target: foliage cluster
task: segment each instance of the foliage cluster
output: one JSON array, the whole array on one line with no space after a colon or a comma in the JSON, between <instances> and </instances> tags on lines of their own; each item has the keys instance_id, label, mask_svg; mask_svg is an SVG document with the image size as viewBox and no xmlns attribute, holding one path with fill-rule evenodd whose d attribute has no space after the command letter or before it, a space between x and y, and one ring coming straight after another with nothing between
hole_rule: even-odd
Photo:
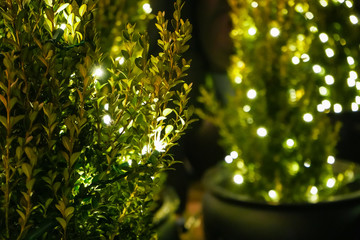
<instances>
[{"instance_id":1,"label":"foliage cluster","mask_svg":"<svg viewBox=\"0 0 360 240\"><path fill-rule=\"evenodd\" d=\"M158 42L161 50L157 56L149 56L149 42L146 30L141 32L133 24L124 25L120 43L122 61L105 59L104 55L110 50L102 46L97 31L96 16L104 5L105 1L19 0L8 0L0 2L0 153L1 157L0 170L0 239L149 239L154 237L151 228L154 196L160 190L160 176L176 162L168 152L176 143L190 123L191 110L186 107L191 86L183 81L191 62L180 57L188 48L187 42L191 37L191 24L180 18L183 3L179 0L174 3L175 8L170 30L164 12L158 12L156 25L160 36Z\"/></svg>"},{"instance_id":2,"label":"foliage cluster","mask_svg":"<svg viewBox=\"0 0 360 240\"><path fill-rule=\"evenodd\" d=\"M234 153L227 157L227 164L232 170L232 175L228 177L232 190L250 193L255 199L273 202L290 202L317 201L325 199L333 194L339 186L351 178L351 171L335 175L332 171L332 164L336 155L335 148L338 140L339 124L330 122L329 114L338 114L344 111L357 111L359 103L358 61L359 57L358 42L355 37L347 34L357 32L359 27L352 1L305 1L301 0L289 1L267 1L229 0L233 29L231 33L236 52L232 59L229 74L233 88L225 107L214 100L215 93L204 90L201 101L207 105L207 113L201 113L219 127L221 136L221 143L227 151Z\"/></svg>"}]
</instances>

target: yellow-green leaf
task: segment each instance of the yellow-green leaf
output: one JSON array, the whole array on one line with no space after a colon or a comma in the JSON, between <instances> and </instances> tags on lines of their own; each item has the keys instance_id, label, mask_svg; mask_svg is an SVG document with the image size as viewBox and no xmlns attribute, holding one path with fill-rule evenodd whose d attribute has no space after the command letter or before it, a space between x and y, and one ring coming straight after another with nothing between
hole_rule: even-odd
<instances>
[{"instance_id":1,"label":"yellow-green leaf","mask_svg":"<svg viewBox=\"0 0 360 240\"><path fill-rule=\"evenodd\" d=\"M22 165L22 169L24 173L27 177L27 178L31 178L32 168L32 166L28 163L23 163Z\"/></svg>"},{"instance_id":2,"label":"yellow-green leaf","mask_svg":"<svg viewBox=\"0 0 360 240\"><path fill-rule=\"evenodd\" d=\"M57 14L67 8L70 4L69 3L65 3L63 4L59 7L55 13L56 14Z\"/></svg>"},{"instance_id":3,"label":"yellow-green leaf","mask_svg":"<svg viewBox=\"0 0 360 240\"><path fill-rule=\"evenodd\" d=\"M74 13L72 13L68 16L67 20L69 25L73 26L75 16Z\"/></svg>"},{"instance_id":4,"label":"yellow-green leaf","mask_svg":"<svg viewBox=\"0 0 360 240\"><path fill-rule=\"evenodd\" d=\"M4 96L2 95L0 95L0 100L4 105L6 109L7 107L7 102Z\"/></svg>"},{"instance_id":5,"label":"yellow-green leaf","mask_svg":"<svg viewBox=\"0 0 360 240\"><path fill-rule=\"evenodd\" d=\"M56 217L56 219L60 224L65 231L66 227L67 223L66 223L65 219L58 217Z\"/></svg>"},{"instance_id":6,"label":"yellow-green leaf","mask_svg":"<svg viewBox=\"0 0 360 240\"><path fill-rule=\"evenodd\" d=\"M67 217L71 215L74 211L74 207L71 207L71 206L67 208L66 207L65 214L64 216Z\"/></svg>"},{"instance_id":7,"label":"yellow-green leaf","mask_svg":"<svg viewBox=\"0 0 360 240\"><path fill-rule=\"evenodd\" d=\"M15 210L17 211L21 218L25 220L25 214L18 209Z\"/></svg>"},{"instance_id":8,"label":"yellow-green leaf","mask_svg":"<svg viewBox=\"0 0 360 240\"><path fill-rule=\"evenodd\" d=\"M87 5L85 4L81 5L81 7L79 9L79 13L81 17L84 15L87 9Z\"/></svg>"},{"instance_id":9,"label":"yellow-green leaf","mask_svg":"<svg viewBox=\"0 0 360 240\"><path fill-rule=\"evenodd\" d=\"M163 114L163 116L165 116L169 115L172 111L173 110L169 108L165 108L167 109L164 109Z\"/></svg>"},{"instance_id":10,"label":"yellow-green leaf","mask_svg":"<svg viewBox=\"0 0 360 240\"><path fill-rule=\"evenodd\" d=\"M165 129L165 134L167 135L171 133L173 131L174 127L171 125L167 125Z\"/></svg>"},{"instance_id":11,"label":"yellow-green leaf","mask_svg":"<svg viewBox=\"0 0 360 240\"><path fill-rule=\"evenodd\" d=\"M24 148L27 157L28 157L32 166L35 166L37 162L37 155L33 149L29 147L25 147L25 150Z\"/></svg>"},{"instance_id":12,"label":"yellow-green leaf","mask_svg":"<svg viewBox=\"0 0 360 240\"><path fill-rule=\"evenodd\" d=\"M81 154L81 152L76 152L72 154L70 158L70 167L72 167Z\"/></svg>"}]
</instances>

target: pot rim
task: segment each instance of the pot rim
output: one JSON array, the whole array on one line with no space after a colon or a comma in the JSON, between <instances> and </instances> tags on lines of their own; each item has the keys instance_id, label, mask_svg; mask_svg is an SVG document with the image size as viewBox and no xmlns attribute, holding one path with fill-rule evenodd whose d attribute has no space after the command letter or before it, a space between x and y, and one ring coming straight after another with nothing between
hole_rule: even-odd
<instances>
[{"instance_id":1,"label":"pot rim","mask_svg":"<svg viewBox=\"0 0 360 240\"><path fill-rule=\"evenodd\" d=\"M235 193L220 186L219 183L224 179L224 175L219 173L224 171L224 168L219 165L213 167L206 171L203 178L203 183L207 191L215 196L220 199L229 203L236 204L241 204L246 205L251 207L275 209L280 210L282 209L287 210L302 208L318 208L337 207L346 206L350 204L360 204L360 189L345 194L341 194L335 195L326 200L315 202L314 203L310 202L286 203L269 202L257 200L248 195ZM360 164L354 162L350 162L345 160L337 160L335 164L334 163L334 168L343 168L351 164L355 164L354 172L360 176Z\"/></svg>"}]
</instances>

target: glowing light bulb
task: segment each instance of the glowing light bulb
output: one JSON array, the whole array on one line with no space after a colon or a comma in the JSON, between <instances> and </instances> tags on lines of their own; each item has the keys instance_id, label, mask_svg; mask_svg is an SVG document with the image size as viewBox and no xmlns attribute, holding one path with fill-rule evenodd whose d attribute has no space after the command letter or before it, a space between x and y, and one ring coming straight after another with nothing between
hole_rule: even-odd
<instances>
[{"instance_id":1,"label":"glowing light bulb","mask_svg":"<svg viewBox=\"0 0 360 240\"><path fill-rule=\"evenodd\" d=\"M233 162L233 158L229 155L228 154L225 158L225 162L229 164Z\"/></svg>"},{"instance_id":2,"label":"glowing light bulb","mask_svg":"<svg viewBox=\"0 0 360 240\"><path fill-rule=\"evenodd\" d=\"M257 8L258 7L258 3L254 1L251 3L251 5L253 8Z\"/></svg>"},{"instance_id":3,"label":"glowing light bulb","mask_svg":"<svg viewBox=\"0 0 360 240\"><path fill-rule=\"evenodd\" d=\"M360 96L356 96L355 98L355 102L360 105Z\"/></svg>"},{"instance_id":4,"label":"glowing light bulb","mask_svg":"<svg viewBox=\"0 0 360 240\"><path fill-rule=\"evenodd\" d=\"M325 33L320 33L319 36L321 42L326 43L329 39L327 34Z\"/></svg>"},{"instance_id":5,"label":"glowing light bulb","mask_svg":"<svg viewBox=\"0 0 360 240\"><path fill-rule=\"evenodd\" d=\"M255 35L257 31L256 28L252 27L248 29L248 34L252 36L254 36Z\"/></svg>"},{"instance_id":6,"label":"glowing light bulb","mask_svg":"<svg viewBox=\"0 0 360 240\"><path fill-rule=\"evenodd\" d=\"M312 122L313 121L313 117L312 114L308 113L307 113L303 115L303 120L306 122Z\"/></svg>"},{"instance_id":7,"label":"glowing light bulb","mask_svg":"<svg viewBox=\"0 0 360 240\"><path fill-rule=\"evenodd\" d=\"M335 157L330 155L329 157L328 155L327 162L329 164L334 164L335 162Z\"/></svg>"},{"instance_id":8,"label":"glowing light bulb","mask_svg":"<svg viewBox=\"0 0 360 240\"><path fill-rule=\"evenodd\" d=\"M328 2L325 0L320 0L319 2L321 6L326 7L328 6Z\"/></svg>"},{"instance_id":9,"label":"glowing light bulb","mask_svg":"<svg viewBox=\"0 0 360 240\"><path fill-rule=\"evenodd\" d=\"M325 107L321 104L318 104L317 107L317 111L320 112L324 112L325 111Z\"/></svg>"},{"instance_id":10,"label":"glowing light bulb","mask_svg":"<svg viewBox=\"0 0 360 240\"><path fill-rule=\"evenodd\" d=\"M316 195L318 192L318 188L314 186L312 186L310 190L310 192L312 195Z\"/></svg>"},{"instance_id":11,"label":"glowing light bulb","mask_svg":"<svg viewBox=\"0 0 360 240\"><path fill-rule=\"evenodd\" d=\"M257 95L257 94L256 90L252 89L250 89L247 93L247 97L250 99L255 99Z\"/></svg>"},{"instance_id":12,"label":"glowing light bulb","mask_svg":"<svg viewBox=\"0 0 360 240\"><path fill-rule=\"evenodd\" d=\"M106 125L110 125L111 121L111 117L108 115L104 115L103 117L103 121Z\"/></svg>"},{"instance_id":13,"label":"glowing light bulb","mask_svg":"<svg viewBox=\"0 0 360 240\"><path fill-rule=\"evenodd\" d=\"M230 156L234 159L238 158L238 152L234 151L233 150L230 154Z\"/></svg>"},{"instance_id":14,"label":"glowing light bulb","mask_svg":"<svg viewBox=\"0 0 360 240\"><path fill-rule=\"evenodd\" d=\"M347 0L345 3L348 8L352 8L353 7L353 3L351 1Z\"/></svg>"},{"instance_id":15,"label":"glowing light bulb","mask_svg":"<svg viewBox=\"0 0 360 240\"><path fill-rule=\"evenodd\" d=\"M125 60L125 58L123 57L117 57L115 60L119 62L120 65L124 64Z\"/></svg>"},{"instance_id":16,"label":"glowing light bulb","mask_svg":"<svg viewBox=\"0 0 360 240\"><path fill-rule=\"evenodd\" d=\"M93 76L98 78L103 76L104 72L102 68L101 67L97 67L94 71L92 75L93 75Z\"/></svg>"},{"instance_id":17,"label":"glowing light bulb","mask_svg":"<svg viewBox=\"0 0 360 240\"><path fill-rule=\"evenodd\" d=\"M296 65L300 63L300 59L298 57L294 56L293 58L292 56L292 62L295 66Z\"/></svg>"},{"instance_id":18,"label":"glowing light bulb","mask_svg":"<svg viewBox=\"0 0 360 240\"><path fill-rule=\"evenodd\" d=\"M66 28L66 24L64 23L60 25L60 29L65 30Z\"/></svg>"},{"instance_id":19,"label":"glowing light bulb","mask_svg":"<svg viewBox=\"0 0 360 240\"><path fill-rule=\"evenodd\" d=\"M320 95L325 96L329 95L328 94L328 89L326 87L322 86L320 88L319 86L319 91Z\"/></svg>"},{"instance_id":20,"label":"glowing light bulb","mask_svg":"<svg viewBox=\"0 0 360 240\"><path fill-rule=\"evenodd\" d=\"M335 54L336 53L332 50L334 49L328 48L325 50L325 52L327 56L327 57L332 58Z\"/></svg>"},{"instance_id":21,"label":"glowing light bulb","mask_svg":"<svg viewBox=\"0 0 360 240\"><path fill-rule=\"evenodd\" d=\"M311 26L310 29L310 30L312 33L316 33L318 30L319 29L315 26Z\"/></svg>"},{"instance_id":22,"label":"glowing light bulb","mask_svg":"<svg viewBox=\"0 0 360 240\"><path fill-rule=\"evenodd\" d=\"M145 3L142 8L143 8L143 9L145 13L150 14L152 11L151 5L149 3Z\"/></svg>"},{"instance_id":23,"label":"glowing light bulb","mask_svg":"<svg viewBox=\"0 0 360 240\"><path fill-rule=\"evenodd\" d=\"M322 69L320 65L317 64L313 66L313 69L314 73L318 73L317 74L321 73Z\"/></svg>"},{"instance_id":24,"label":"glowing light bulb","mask_svg":"<svg viewBox=\"0 0 360 240\"><path fill-rule=\"evenodd\" d=\"M257 135L261 137L263 137L267 136L267 132L268 133L266 129L263 127L261 127L257 129Z\"/></svg>"},{"instance_id":25,"label":"glowing light bulb","mask_svg":"<svg viewBox=\"0 0 360 240\"><path fill-rule=\"evenodd\" d=\"M314 16L312 12L306 12L305 15L306 18L310 20L314 18Z\"/></svg>"},{"instance_id":26,"label":"glowing light bulb","mask_svg":"<svg viewBox=\"0 0 360 240\"><path fill-rule=\"evenodd\" d=\"M331 102L328 100L326 99L322 101L322 105L323 105L325 109L330 109L331 105Z\"/></svg>"},{"instance_id":27,"label":"glowing light bulb","mask_svg":"<svg viewBox=\"0 0 360 240\"><path fill-rule=\"evenodd\" d=\"M280 34L280 30L278 28L274 27L270 29L270 35L273 37L278 37Z\"/></svg>"},{"instance_id":28,"label":"glowing light bulb","mask_svg":"<svg viewBox=\"0 0 360 240\"><path fill-rule=\"evenodd\" d=\"M336 182L335 178L329 178L327 181L326 186L329 188L333 188L334 187Z\"/></svg>"},{"instance_id":29,"label":"glowing light bulb","mask_svg":"<svg viewBox=\"0 0 360 240\"><path fill-rule=\"evenodd\" d=\"M273 200L278 200L278 193L274 190L270 190L268 193L269 197Z\"/></svg>"},{"instance_id":30,"label":"glowing light bulb","mask_svg":"<svg viewBox=\"0 0 360 240\"><path fill-rule=\"evenodd\" d=\"M239 76L237 76L237 78L236 76L234 80L236 84L241 84L242 80L243 79Z\"/></svg>"},{"instance_id":31,"label":"glowing light bulb","mask_svg":"<svg viewBox=\"0 0 360 240\"><path fill-rule=\"evenodd\" d=\"M333 76L331 75L326 75L325 77L325 81L327 85L330 85L334 84L335 80Z\"/></svg>"},{"instance_id":32,"label":"glowing light bulb","mask_svg":"<svg viewBox=\"0 0 360 240\"><path fill-rule=\"evenodd\" d=\"M310 168L311 166L311 162L312 161L308 160L304 162L304 166L307 168Z\"/></svg>"},{"instance_id":33,"label":"glowing light bulb","mask_svg":"<svg viewBox=\"0 0 360 240\"><path fill-rule=\"evenodd\" d=\"M286 141L286 145L290 148L294 147L295 143L296 142L292 139L287 139Z\"/></svg>"},{"instance_id":34,"label":"glowing light bulb","mask_svg":"<svg viewBox=\"0 0 360 240\"><path fill-rule=\"evenodd\" d=\"M301 55L301 60L302 58L303 62L307 62L310 61L310 56L307 54L305 53Z\"/></svg>"},{"instance_id":35,"label":"glowing light bulb","mask_svg":"<svg viewBox=\"0 0 360 240\"><path fill-rule=\"evenodd\" d=\"M358 76L357 72L353 71L350 71L349 73L349 77L353 79L357 79L358 77Z\"/></svg>"},{"instance_id":36,"label":"glowing light bulb","mask_svg":"<svg viewBox=\"0 0 360 240\"><path fill-rule=\"evenodd\" d=\"M357 103L354 102L351 104L351 108L353 112L355 112L359 110L359 107Z\"/></svg>"},{"instance_id":37,"label":"glowing light bulb","mask_svg":"<svg viewBox=\"0 0 360 240\"><path fill-rule=\"evenodd\" d=\"M107 102L104 106L104 110L108 111L109 107L109 104Z\"/></svg>"},{"instance_id":38,"label":"glowing light bulb","mask_svg":"<svg viewBox=\"0 0 360 240\"><path fill-rule=\"evenodd\" d=\"M335 105L334 103L333 109L334 107L334 112L337 113L341 113L342 111L342 106L340 104L336 103Z\"/></svg>"},{"instance_id":39,"label":"glowing light bulb","mask_svg":"<svg viewBox=\"0 0 360 240\"><path fill-rule=\"evenodd\" d=\"M348 64L350 65L354 65L355 63L355 61L353 57L349 56L348 55L347 60Z\"/></svg>"},{"instance_id":40,"label":"glowing light bulb","mask_svg":"<svg viewBox=\"0 0 360 240\"><path fill-rule=\"evenodd\" d=\"M350 15L349 18L351 22L351 23L355 25L356 23L357 25L359 21L358 18L354 15Z\"/></svg>"},{"instance_id":41,"label":"glowing light bulb","mask_svg":"<svg viewBox=\"0 0 360 240\"><path fill-rule=\"evenodd\" d=\"M244 179L242 175L238 174L236 174L235 176L234 174L233 181L237 184L242 184L244 181Z\"/></svg>"},{"instance_id":42,"label":"glowing light bulb","mask_svg":"<svg viewBox=\"0 0 360 240\"><path fill-rule=\"evenodd\" d=\"M244 112L250 112L251 108L249 105L245 105L243 108Z\"/></svg>"},{"instance_id":43,"label":"glowing light bulb","mask_svg":"<svg viewBox=\"0 0 360 240\"><path fill-rule=\"evenodd\" d=\"M352 78L348 77L350 78L347 78L347 83L349 87L353 87L356 86L356 80Z\"/></svg>"}]
</instances>

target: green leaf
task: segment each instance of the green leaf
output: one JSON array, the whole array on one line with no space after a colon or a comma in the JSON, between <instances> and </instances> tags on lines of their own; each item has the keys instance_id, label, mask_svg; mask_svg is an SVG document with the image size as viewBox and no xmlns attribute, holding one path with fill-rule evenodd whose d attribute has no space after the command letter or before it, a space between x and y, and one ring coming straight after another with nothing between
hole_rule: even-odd
<instances>
[{"instance_id":1,"label":"green leaf","mask_svg":"<svg viewBox=\"0 0 360 240\"><path fill-rule=\"evenodd\" d=\"M63 146L70 152L71 152L71 146L69 138L67 136L63 136L62 139Z\"/></svg>"},{"instance_id":2,"label":"green leaf","mask_svg":"<svg viewBox=\"0 0 360 240\"><path fill-rule=\"evenodd\" d=\"M66 223L65 219L58 217L56 217L56 219L65 231L66 227L67 223Z\"/></svg>"},{"instance_id":3,"label":"green leaf","mask_svg":"<svg viewBox=\"0 0 360 240\"><path fill-rule=\"evenodd\" d=\"M25 147L25 152L30 161L31 165L34 166L36 165L37 159L37 155L33 149L29 147Z\"/></svg>"},{"instance_id":4,"label":"green leaf","mask_svg":"<svg viewBox=\"0 0 360 240\"><path fill-rule=\"evenodd\" d=\"M65 214L64 216L67 217L72 214L73 214L74 210L75 210L73 206L72 208L71 206L67 208L66 207Z\"/></svg>"},{"instance_id":5,"label":"green leaf","mask_svg":"<svg viewBox=\"0 0 360 240\"><path fill-rule=\"evenodd\" d=\"M164 115L165 117L170 114L173 110L169 108L165 108L167 109L164 109L163 113L163 117Z\"/></svg>"},{"instance_id":6,"label":"green leaf","mask_svg":"<svg viewBox=\"0 0 360 240\"><path fill-rule=\"evenodd\" d=\"M17 212L24 221L26 218L24 213L18 209L16 209Z\"/></svg>"},{"instance_id":7,"label":"green leaf","mask_svg":"<svg viewBox=\"0 0 360 240\"><path fill-rule=\"evenodd\" d=\"M31 178L32 168L32 166L28 163L23 163L22 165L22 169L24 173L27 177L27 178Z\"/></svg>"},{"instance_id":8,"label":"green leaf","mask_svg":"<svg viewBox=\"0 0 360 240\"><path fill-rule=\"evenodd\" d=\"M72 167L77 159L78 159L81 154L81 152L76 152L72 154L70 158L70 167Z\"/></svg>"},{"instance_id":9,"label":"green leaf","mask_svg":"<svg viewBox=\"0 0 360 240\"><path fill-rule=\"evenodd\" d=\"M87 5L86 4L82 4L80 8L79 9L79 13L81 17L84 15L87 9Z\"/></svg>"},{"instance_id":10,"label":"green leaf","mask_svg":"<svg viewBox=\"0 0 360 240\"><path fill-rule=\"evenodd\" d=\"M10 122L11 126L13 126L17 123L24 118L24 115L17 115L19 116L11 117L10 118Z\"/></svg>"},{"instance_id":11,"label":"green leaf","mask_svg":"<svg viewBox=\"0 0 360 240\"><path fill-rule=\"evenodd\" d=\"M7 107L7 101L3 95L0 95L0 100L4 105L6 109Z\"/></svg>"},{"instance_id":12,"label":"green leaf","mask_svg":"<svg viewBox=\"0 0 360 240\"><path fill-rule=\"evenodd\" d=\"M32 180L26 181L26 188L30 191L32 191L34 185L36 180L35 178L30 179Z\"/></svg>"},{"instance_id":13,"label":"green leaf","mask_svg":"<svg viewBox=\"0 0 360 240\"><path fill-rule=\"evenodd\" d=\"M165 134L167 135L171 133L173 131L174 127L171 125L167 125L165 129Z\"/></svg>"},{"instance_id":14,"label":"green leaf","mask_svg":"<svg viewBox=\"0 0 360 240\"><path fill-rule=\"evenodd\" d=\"M56 14L57 14L67 8L70 4L69 3L65 3L61 5L60 6L55 13Z\"/></svg>"},{"instance_id":15,"label":"green leaf","mask_svg":"<svg viewBox=\"0 0 360 240\"><path fill-rule=\"evenodd\" d=\"M72 13L68 16L67 20L69 25L73 26L74 22L75 15L73 14L75 13Z\"/></svg>"}]
</instances>

